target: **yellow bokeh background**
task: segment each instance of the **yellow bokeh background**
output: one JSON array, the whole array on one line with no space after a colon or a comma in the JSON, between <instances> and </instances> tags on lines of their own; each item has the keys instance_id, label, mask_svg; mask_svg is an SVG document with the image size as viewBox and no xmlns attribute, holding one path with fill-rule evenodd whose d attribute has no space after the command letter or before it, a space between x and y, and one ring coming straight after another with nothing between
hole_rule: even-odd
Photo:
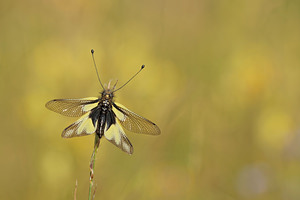
<instances>
[{"instance_id":1,"label":"yellow bokeh background","mask_svg":"<svg viewBox=\"0 0 300 200\"><path fill-rule=\"evenodd\" d=\"M157 123L162 131L161 136L142 135L126 132L134 147L134 154L129 156L103 138L97 156L95 172L95 179L97 186L96 199L184 199L227 200L254 199L261 200L300 199L300 79L300 2L279 0L272 1L258 0L250 1L170 0L156 1L85 1L81 0L69 1L50 0L46 1L0 1L0 95L1 108L0 125L1 129L0 140L0 199L73 199L76 179L78 183L77 199L87 199L89 183L89 161L93 148L94 136L66 139L60 137L62 130L77 119L59 115L46 109L44 103L55 98L78 98L98 96L101 91L94 68L90 52L93 47L101 79L105 83L118 80L118 85L125 83L144 63L147 67L130 83L116 94L116 100L133 111Z\"/></svg>"}]
</instances>

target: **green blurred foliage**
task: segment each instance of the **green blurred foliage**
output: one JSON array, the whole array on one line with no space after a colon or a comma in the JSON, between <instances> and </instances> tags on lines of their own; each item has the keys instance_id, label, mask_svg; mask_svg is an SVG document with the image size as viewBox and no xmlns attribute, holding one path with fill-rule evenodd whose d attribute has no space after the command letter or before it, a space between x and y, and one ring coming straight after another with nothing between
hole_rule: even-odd
<instances>
[{"instance_id":1,"label":"green blurred foliage","mask_svg":"<svg viewBox=\"0 0 300 200\"><path fill-rule=\"evenodd\" d=\"M44 105L47 101L56 98L78 98L99 95L100 90L89 50L94 47L96 60L102 81L118 80L121 85L145 63L146 69L128 85L117 93L116 100L137 113L150 119L158 124L163 134L156 137L126 132L135 149L134 155L130 156L113 146L103 138L97 156L95 173L97 186L96 199L173 199L238 200L242 199L275 200L283 199L300 200L300 93L300 39L300 2L283 0L223 1L198 0L176 1L165 0L161 1L62 1L58 0L40 1L0 1L0 47L1 135L0 144L1 166L0 199L73 199L76 178L78 182L77 199L87 199L88 192L89 162L93 147L93 136L70 139L61 139L61 130L77 119L61 116L46 109Z\"/></svg>"}]
</instances>

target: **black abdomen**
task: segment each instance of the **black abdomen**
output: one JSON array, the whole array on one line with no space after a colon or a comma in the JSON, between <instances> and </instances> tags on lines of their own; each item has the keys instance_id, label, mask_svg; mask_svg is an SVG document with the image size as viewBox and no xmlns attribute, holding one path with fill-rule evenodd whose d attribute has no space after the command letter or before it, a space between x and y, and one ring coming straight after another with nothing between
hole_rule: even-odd
<instances>
[{"instance_id":1,"label":"black abdomen","mask_svg":"<svg viewBox=\"0 0 300 200\"><path fill-rule=\"evenodd\" d=\"M97 126L96 133L99 137L100 138L103 136L105 129L108 130L110 126L116 122L115 119L115 114L113 113L111 104L106 100L104 100L98 104L98 106L93 109L92 110L89 116L90 117L92 121L94 126L98 125Z\"/></svg>"}]
</instances>

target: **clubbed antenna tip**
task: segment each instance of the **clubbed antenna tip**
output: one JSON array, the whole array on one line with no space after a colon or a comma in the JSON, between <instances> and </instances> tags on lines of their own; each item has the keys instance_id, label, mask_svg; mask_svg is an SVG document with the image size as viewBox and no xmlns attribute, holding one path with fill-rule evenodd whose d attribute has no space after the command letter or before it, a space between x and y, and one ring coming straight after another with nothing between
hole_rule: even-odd
<instances>
[{"instance_id":1,"label":"clubbed antenna tip","mask_svg":"<svg viewBox=\"0 0 300 200\"><path fill-rule=\"evenodd\" d=\"M119 90L125 86L125 84L126 86L128 82L129 83L143 68L144 70L145 65L142 65L140 70L133 76L124 84L122 86L115 90L113 91L115 92Z\"/></svg>"},{"instance_id":2,"label":"clubbed antenna tip","mask_svg":"<svg viewBox=\"0 0 300 200\"><path fill-rule=\"evenodd\" d=\"M104 91L104 88L99 76L99 75L96 65L94 57L94 51L95 50L91 49L92 57L94 65L98 79L98 80L100 84Z\"/></svg>"}]
</instances>

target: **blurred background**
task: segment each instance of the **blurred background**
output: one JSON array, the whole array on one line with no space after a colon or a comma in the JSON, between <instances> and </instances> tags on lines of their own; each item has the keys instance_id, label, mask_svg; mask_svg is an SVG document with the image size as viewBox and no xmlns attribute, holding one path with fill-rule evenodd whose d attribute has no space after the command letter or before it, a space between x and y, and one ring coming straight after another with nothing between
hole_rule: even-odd
<instances>
[{"instance_id":1,"label":"blurred background","mask_svg":"<svg viewBox=\"0 0 300 200\"><path fill-rule=\"evenodd\" d=\"M87 199L89 182L89 161L93 148L94 136L66 139L60 137L62 130L76 120L47 110L44 105L48 101L55 98L77 98L98 96L101 89L94 69L90 50L94 48L96 61L102 82L119 80L119 86L124 83L145 63L146 68L128 85L116 93L116 100L133 111L157 123L163 133L159 136L138 135L127 131L127 135L134 147L134 154L130 156L120 150L103 138L97 155L95 177L97 186L96 199L201 199L210 200L271 199L300 200L300 39L300 1L278 0L228 1L202 0L104 1L18 0L0 2L0 89L1 93L0 140L0 199L73 199L76 179L78 183L77 199Z\"/></svg>"}]
</instances>

